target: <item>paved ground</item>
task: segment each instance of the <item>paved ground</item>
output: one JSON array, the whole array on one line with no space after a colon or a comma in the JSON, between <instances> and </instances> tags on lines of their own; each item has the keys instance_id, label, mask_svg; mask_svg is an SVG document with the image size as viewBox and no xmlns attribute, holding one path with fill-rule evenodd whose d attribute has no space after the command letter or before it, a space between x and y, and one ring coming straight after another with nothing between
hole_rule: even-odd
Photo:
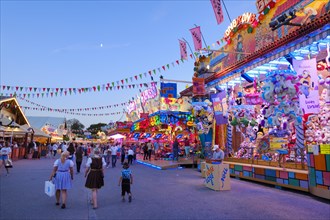
<instances>
[{"instance_id":1,"label":"paved ground","mask_svg":"<svg viewBox=\"0 0 330 220\"><path fill-rule=\"evenodd\" d=\"M201 174L192 168L165 170L157 170L137 163L131 167L135 178L134 185L132 186L133 198L132 203L121 202L120 189L117 185L121 167L118 163L116 168L106 169L105 178L105 185L99 192L99 208L94 211L88 203L89 191L83 187L85 179L82 173L74 176L74 188L68 192L67 209L63 210L56 206L54 197L50 198L44 192L44 181L48 179L54 159L44 159L38 160L26 160L14 161L14 166L9 176L5 176L4 167L0 171L0 219L329 219L330 213L329 201L321 200L306 194L289 191L280 190L270 187L250 182L235 179L231 179L231 191L216 192L204 187Z\"/></svg>"}]
</instances>

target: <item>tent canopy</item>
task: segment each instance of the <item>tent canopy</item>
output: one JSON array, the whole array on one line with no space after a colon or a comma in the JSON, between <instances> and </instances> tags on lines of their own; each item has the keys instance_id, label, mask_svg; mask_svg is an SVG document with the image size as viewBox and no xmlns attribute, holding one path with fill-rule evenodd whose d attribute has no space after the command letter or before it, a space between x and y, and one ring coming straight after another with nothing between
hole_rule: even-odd
<instances>
[{"instance_id":1,"label":"tent canopy","mask_svg":"<svg viewBox=\"0 0 330 220\"><path fill-rule=\"evenodd\" d=\"M50 138L51 136L45 133L41 130L37 128L28 126L27 124L23 125L21 127L27 130L30 130L32 132L33 129L34 135L35 137Z\"/></svg>"},{"instance_id":2,"label":"tent canopy","mask_svg":"<svg viewBox=\"0 0 330 220\"><path fill-rule=\"evenodd\" d=\"M120 134L117 134L109 136L109 138L116 139L120 139L125 138L125 136Z\"/></svg>"}]
</instances>

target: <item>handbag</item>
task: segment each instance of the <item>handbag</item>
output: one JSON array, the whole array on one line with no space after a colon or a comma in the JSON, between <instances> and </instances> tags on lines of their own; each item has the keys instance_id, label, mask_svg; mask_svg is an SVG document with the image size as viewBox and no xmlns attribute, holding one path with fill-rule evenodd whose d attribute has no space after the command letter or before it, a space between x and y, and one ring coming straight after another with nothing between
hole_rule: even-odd
<instances>
[{"instance_id":1,"label":"handbag","mask_svg":"<svg viewBox=\"0 0 330 220\"><path fill-rule=\"evenodd\" d=\"M12 160L9 158L5 161L5 168L12 168L13 166Z\"/></svg>"},{"instance_id":2,"label":"handbag","mask_svg":"<svg viewBox=\"0 0 330 220\"><path fill-rule=\"evenodd\" d=\"M51 181L45 181L45 187L44 191L45 189L45 194L46 194L50 197L51 197L55 195L55 186L53 182Z\"/></svg>"}]
</instances>

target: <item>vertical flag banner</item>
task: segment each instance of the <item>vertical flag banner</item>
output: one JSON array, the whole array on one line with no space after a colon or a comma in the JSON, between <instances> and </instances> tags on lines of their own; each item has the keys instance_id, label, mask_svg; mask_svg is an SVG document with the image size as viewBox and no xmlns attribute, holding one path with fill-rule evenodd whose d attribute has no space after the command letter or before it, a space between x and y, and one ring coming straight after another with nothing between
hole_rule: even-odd
<instances>
[{"instance_id":1,"label":"vertical flag banner","mask_svg":"<svg viewBox=\"0 0 330 220\"><path fill-rule=\"evenodd\" d=\"M194 77L193 80L193 93L195 96L200 95L205 95L206 91L205 90L205 80L204 78L200 78Z\"/></svg>"},{"instance_id":2,"label":"vertical flag banner","mask_svg":"<svg viewBox=\"0 0 330 220\"><path fill-rule=\"evenodd\" d=\"M226 91L222 91L222 92L215 94L211 94L211 98L213 105L215 118L216 120L216 124L218 125L223 124L227 124L228 120L225 116L224 113L224 109L226 108L222 105L225 104L226 104Z\"/></svg>"},{"instance_id":3,"label":"vertical flag banner","mask_svg":"<svg viewBox=\"0 0 330 220\"><path fill-rule=\"evenodd\" d=\"M160 90L161 88L160 93L161 97L170 98L177 98L177 84L175 83L161 83Z\"/></svg>"},{"instance_id":4,"label":"vertical flag banner","mask_svg":"<svg viewBox=\"0 0 330 220\"><path fill-rule=\"evenodd\" d=\"M180 52L182 60L183 59L187 59L187 46L185 41L179 40L180 48Z\"/></svg>"},{"instance_id":5,"label":"vertical flag banner","mask_svg":"<svg viewBox=\"0 0 330 220\"><path fill-rule=\"evenodd\" d=\"M190 29L193 39L194 45L196 51L202 49L202 43L200 26Z\"/></svg>"},{"instance_id":6,"label":"vertical flag banner","mask_svg":"<svg viewBox=\"0 0 330 220\"><path fill-rule=\"evenodd\" d=\"M313 59L305 60L293 60L293 67L300 79L300 84L301 84L299 89L301 93L299 96L299 102L304 114L314 113L318 113L320 109L319 97L317 67L316 60L314 57Z\"/></svg>"},{"instance_id":7,"label":"vertical flag banner","mask_svg":"<svg viewBox=\"0 0 330 220\"><path fill-rule=\"evenodd\" d=\"M212 6L216 17L217 23L218 25L222 23L224 19L223 13L221 5L221 0L211 0Z\"/></svg>"}]
</instances>

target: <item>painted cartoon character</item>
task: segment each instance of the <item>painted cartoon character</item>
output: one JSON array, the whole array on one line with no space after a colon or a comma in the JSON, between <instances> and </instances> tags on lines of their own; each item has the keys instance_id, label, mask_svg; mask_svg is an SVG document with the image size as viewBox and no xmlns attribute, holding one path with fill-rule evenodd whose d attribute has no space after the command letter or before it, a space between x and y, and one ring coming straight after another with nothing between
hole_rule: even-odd
<instances>
[{"instance_id":1,"label":"painted cartoon character","mask_svg":"<svg viewBox=\"0 0 330 220\"><path fill-rule=\"evenodd\" d=\"M237 36L236 51L237 52L243 52L243 38L241 34L238 34ZM236 55L236 60L239 61L242 57L243 59L243 54L239 53L237 54Z\"/></svg>"}]
</instances>

